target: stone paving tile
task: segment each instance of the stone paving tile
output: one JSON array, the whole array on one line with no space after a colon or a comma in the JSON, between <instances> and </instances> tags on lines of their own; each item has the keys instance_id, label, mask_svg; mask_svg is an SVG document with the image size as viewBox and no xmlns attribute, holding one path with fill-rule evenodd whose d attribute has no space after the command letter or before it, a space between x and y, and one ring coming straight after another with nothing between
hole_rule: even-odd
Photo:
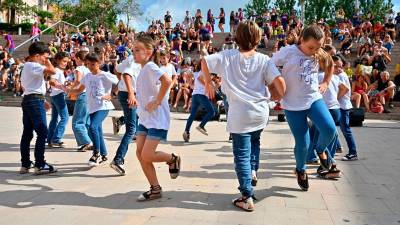
<instances>
[{"instance_id":1,"label":"stone paving tile","mask_svg":"<svg viewBox=\"0 0 400 225\"><path fill-rule=\"evenodd\" d=\"M182 143L181 136L187 114L172 114L172 128L169 134L169 142L160 145L160 150L179 153L183 158L181 176L176 180L170 180L166 164L156 164L156 168L163 191L163 198L155 201L140 203L136 201L137 196L149 188L136 157L134 144L130 147L126 160L127 176L120 177L107 164L90 170L86 164L91 152L81 153L75 152L75 141L69 124L64 140L69 149L46 150L46 159L59 167L59 172L50 176L19 175L19 140L22 129L20 122L21 112L11 108L0 108L1 114L11 119L0 124L0 225L21 224L55 224L60 225L89 224L139 224L179 224L199 225L204 224L219 224L224 225L241 224L245 225L278 224L324 225L337 224L355 225L374 224L385 225L400 224L400 175L398 175L400 154L396 141L400 134L400 123L393 121L378 121L370 120L366 122L367 127L353 129L358 147L361 160L353 162L342 162L338 160L338 166L343 172L342 178L336 181L319 179L314 176L316 166L309 166L310 188L308 192L304 192L299 189L293 172L294 164L293 150L294 142L286 123L271 121L268 128L262 133L259 178L255 193L258 199L255 212L251 213L243 212L233 206L231 200L238 197L238 184L234 169L231 143L227 142L224 123L212 122L206 125L211 135L206 137L193 130L191 143ZM112 136L111 118L107 118L104 124L104 131L110 158L114 155L122 135ZM376 132L385 132L385 135L377 136ZM110 115L119 115L121 112L111 112ZM346 148L344 139L341 135L342 145ZM335 156L339 160L342 155Z\"/></svg>"}]
</instances>

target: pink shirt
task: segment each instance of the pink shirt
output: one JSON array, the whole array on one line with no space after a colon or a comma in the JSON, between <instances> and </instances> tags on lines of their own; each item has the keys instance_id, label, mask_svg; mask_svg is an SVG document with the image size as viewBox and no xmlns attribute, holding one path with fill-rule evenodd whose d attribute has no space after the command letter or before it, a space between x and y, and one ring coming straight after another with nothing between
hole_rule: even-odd
<instances>
[{"instance_id":1,"label":"pink shirt","mask_svg":"<svg viewBox=\"0 0 400 225\"><path fill-rule=\"evenodd\" d=\"M34 26L32 28L32 36L34 36L40 34L40 30L41 31L38 27Z\"/></svg>"}]
</instances>

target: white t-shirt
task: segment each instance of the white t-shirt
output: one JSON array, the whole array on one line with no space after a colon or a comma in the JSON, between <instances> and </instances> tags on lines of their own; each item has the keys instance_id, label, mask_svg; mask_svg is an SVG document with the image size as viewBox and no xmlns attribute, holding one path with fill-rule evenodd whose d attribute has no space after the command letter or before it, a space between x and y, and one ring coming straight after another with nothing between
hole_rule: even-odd
<instances>
[{"instance_id":1,"label":"white t-shirt","mask_svg":"<svg viewBox=\"0 0 400 225\"><path fill-rule=\"evenodd\" d=\"M64 75L64 71L58 68L56 68L56 74L52 75L51 78L52 79L56 80L59 84L64 85L65 81L66 80ZM52 85L50 96L54 96L60 94L60 93L64 93L64 91L53 86Z\"/></svg>"},{"instance_id":2,"label":"white t-shirt","mask_svg":"<svg viewBox=\"0 0 400 225\"><path fill-rule=\"evenodd\" d=\"M267 102L265 85L271 83L276 77L280 75L279 71L269 57L260 53L257 53L250 57L246 58L236 49L222 51L218 53L204 57L211 73L216 73L222 77L222 91L226 94L229 104L229 108L227 126L227 131L233 133L246 133L264 129L268 121L269 111L268 102Z\"/></svg>"},{"instance_id":3,"label":"white t-shirt","mask_svg":"<svg viewBox=\"0 0 400 225\"><path fill-rule=\"evenodd\" d=\"M351 101L351 85L348 77L346 73L344 72L343 72L338 75L334 75L334 76L338 76L341 81L342 84L346 86L349 90L344 96L339 99L340 108L344 110L348 110L353 108Z\"/></svg>"},{"instance_id":4,"label":"white t-shirt","mask_svg":"<svg viewBox=\"0 0 400 225\"><path fill-rule=\"evenodd\" d=\"M197 79L202 76L202 73L200 72L195 72L194 75L194 84L193 93L192 93L193 95L197 94L201 95L205 95L205 88L203 84Z\"/></svg>"},{"instance_id":5,"label":"white t-shirt","mask_svg":"<svg viewBox=\"0 0 400 225\"><path fill-rule=\"evenodd\" d=\"M121 73L121 76L124 76L124 74L128 74L132 79L132 86L135 92L136 90L136 81L139 73L141 69L141 65L134 62L134 60L132 56L129 56L128 58L124 60L119 64L117 65L116 70L119 73ZM123 77L121 77L121 79L118 84L118 90L121 91L127 92L128 91L124 80Z\"/></svg>"},{"instance_id":6,"label":"white t-shirt","mask_svg":"<svg viewBox=\"0 0 400 225\"><path fill-rule=\"evenodd\" d=\"M107 100L103 100L102 97L111 93L112 87L113 84L117 84L118 80L116 76L108 72L100 71L100 74L94 75L91 73L88 74L81 79L81 83L85 86L87 94L88 106L89 113L91 114L100 110L109 110L114 109L112 102Z\"/></svg>"},{"instance_id":7,"label":"white t-shirt","mask_svg":"<svg viewBox=\"0 0 400 225\"><path fill-rule=\"evenodd\" d=\"M156 100L158 95L161 84L160 79L165 73L153 62L148 62L141 70L138 76L137 81L137 90L136 95L138 103L137 111L139 118L139 123L148 129L152 128L155 129L159 129L168 130L170 125L170 109L168 103L168 96L164 97L159 107L151 113L145 110L146 105L151 102Z\"/></svg>"},{"instance_id":8,"label":"white t-shirt","mask_svg":"<svg viewBox=\"0 0 400 225\"><path fill-rule=\"evenodd\" d=\"M339 90L339 86L341 82L338 76L333 75L326 91L323 95L323 99L329 109L338 109L341 107L337 98ZM318 73L319 83L322 83L325 75L325 73L323 72Z\"/></svg>"},{"instance_id":9,"label":"white t-shirt","mask_svg":"<svg viewBox=\"0 0 400 225\"><path fill-rule=\"evenodd\" d=\"M314 101L322 98L322 96L319 92L318 73L319 67L319 63L311 57L307 56L302 52L300 50L297 45L291 45L281 49L273 55L272 60L279 67L283 66L282 75L286 83L286 92L281 102L283 108L287 110L298 111L309 109Z\"/></svg>"},{"instance_id":10,"label":"white t-shirt","mask_svg":"<svg viewBox=\"0 0 400 225\"><path fill-rule=\"evenodd\" d=\"M177 73L174 66L170 63L169 63L165 66L160 66L160 69L165 73L171 78L175 75L176 77Z\"/></svg>"},{"instance_id":11,"label":"white t-shirt","mask_svg":"<svg viewBox=\"0 0 400 225\"><path fill-rule=\"evenodd\" d=\"M45 66L35 62L26 62L22 70L21 75L21 84L24 89L24 95L35 94L40 94L45 95L46 91L46 88L44 78L44 72Z\"/></svg>"},{"instance_id":12,"label":"white t-shirt","mask_svg":"<svg viewBox=\"0 0 400 225\"><path fill-rule=\"evenodd\" d=\"M77 67L76 68L75 70L80 72L82 74L82 78L81 79L85 76L90 73L90 71L86 66L82 65ZM86 89L84 89L82 93L86 92ZM76 80L76 77L75 78Z\"/></svg>"}]
</instances>

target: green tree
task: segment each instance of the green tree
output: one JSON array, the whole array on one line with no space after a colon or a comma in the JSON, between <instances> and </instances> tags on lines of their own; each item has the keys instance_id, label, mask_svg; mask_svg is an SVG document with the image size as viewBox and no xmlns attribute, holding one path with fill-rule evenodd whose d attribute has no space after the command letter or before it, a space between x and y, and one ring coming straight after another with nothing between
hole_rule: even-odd
<instances>
[{"instance_id":1,"label":"green tree","mask_svg":"<svg viewBox=\"0 0 400 225\"><path fill-rule=\"evenodd\" d=\"M290 14L290 12L294 9L296 2L296 0L275 0L275 2L274 4L276 8L279 8L279 11L282 12Z\"/></svg>"},{"instance_id":2,"label":"green tree","mask_svg":"<svg viewBox=\"0 0 400 225\"><path fill-rule=\"evenodd\" d=\"M138 2L134 0L119 0L115 7L117 11L118 12L126 17L126 24L130 24L132 18L133 18L143 14L142 13L140 9L140 6Z\"/></svg>"},{"instance_id":3,"label":"green tree","mask_svg":"<svg viewBox=\"0 0 400 225\"><path fill-rule=\"evenodd\" d=\"M374 18L375 21L384 21L385 15L394 6L391 0L359 0L360 2L360 8L364 15L368 14L366 13L371 13Z\"/></svg>"},{"instance_id":4,"label":"green tree","mask_svg":"<svg viewBox=\"0 0 400 225\"><path fill-rule=\"evenodd\" d=\"M343 9L345 13L345 17L350 19L355 12L355 0L337 0L335 4L335 7L336 11L340 9Z\"/></svg>"},{"instance_id":5,"label":"green tree","mask_svg":"<svg viewBox=\"0 0 400 225\"><path fill-rule=\"evenodd\" d=\"M247 17L248 17L254 14L255 13L258 15L263 15L264 12L268 9L269 9L269 5L271 4L271 0L252 0L252 1L246 4L244 8L244 12Z\"/></svg>"},{"instance_id":6,"label":"green tree","mask_svg":"<svg viewBox=\"0 0 400 225\"><path fill-rule=\"evenodd\" d=\"M5 0L1 2L0 9L3 10L9 10L10 12L9 20L8 22L12 24L15 24L15 18L17 14L20 15L27 15L31 13L32 13L31 7L30 7L22 0Z\"/></svg>"},{"instance_id":7,"label":"green tree","mask_svg":"<svg viewBox=\"0 0 400 225\"><path fill-rule=\"evenodd\" d=\"M335 15L334 0L305 0L305 19L307 23L309 23L313 21L316 21L322 18L327 19L333 18Z\"/></svg>"}]
</instances>

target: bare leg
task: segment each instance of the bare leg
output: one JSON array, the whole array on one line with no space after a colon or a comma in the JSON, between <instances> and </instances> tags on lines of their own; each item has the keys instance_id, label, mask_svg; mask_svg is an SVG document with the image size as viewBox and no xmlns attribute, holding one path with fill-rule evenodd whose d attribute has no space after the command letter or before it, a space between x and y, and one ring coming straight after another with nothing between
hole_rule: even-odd
<instances>
[{"instance_id":1,"label":"bare leg","mask_svg":"<svg viewBox=\"0 0 400 225\"><path fill-rule=\"evenodd\" d=\"M362 94L363 101L367 111L368 113L370 111L369 106L369 99L367 94L365 93Z\"/></svg>"},{"instance_id":2,"label":"bare leg","mask_svg":"<svg viewBox=\"0 0 400 225\"><path fill-rule=\"evenodd\" d=\"M360 106L361 99L361 95L359 93L353 92L353 94L352 98L355 102L355 108L359 108Z\"/></svg>"}]
</instances>

